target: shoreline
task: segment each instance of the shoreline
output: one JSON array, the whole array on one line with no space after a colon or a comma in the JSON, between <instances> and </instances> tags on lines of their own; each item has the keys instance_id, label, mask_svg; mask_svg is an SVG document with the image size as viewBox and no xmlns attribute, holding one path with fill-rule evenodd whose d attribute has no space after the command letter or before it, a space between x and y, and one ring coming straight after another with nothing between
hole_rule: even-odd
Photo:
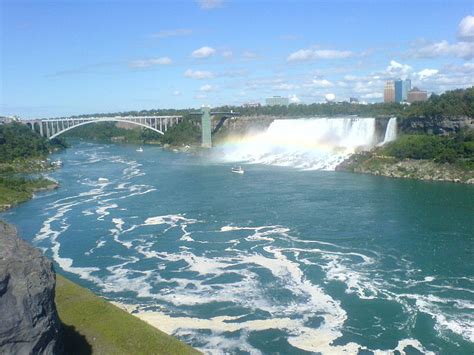
<instances>
[{"instance_id":1,"label":"shoreline","mask_svg":"<svg viewBox=\"0 0 474 355\"><path fill-rule=\"evenodd\" d=\"M447 163L437 163L431 160L423 159L399 159L389 156L379 156L374 151L369 152L355 153L341 163L336 167L335 171L342 171L360 174L366 174L401 179L409 179L423 181L448 182L469 185L474 185L474 171L462 168L456 165Z\"/></svg>"}]
</instances>

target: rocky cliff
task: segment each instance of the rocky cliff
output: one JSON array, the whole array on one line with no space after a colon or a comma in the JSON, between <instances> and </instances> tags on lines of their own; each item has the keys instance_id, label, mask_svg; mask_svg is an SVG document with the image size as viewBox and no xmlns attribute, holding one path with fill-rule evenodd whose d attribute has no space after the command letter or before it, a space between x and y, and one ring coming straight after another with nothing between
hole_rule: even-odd
<instances>
[{"instance_id":1,"label":"rocky cliff","mask_svg":"<svg viewBox=\"0 0 474 355\"><path fill-rule=\"evenodd\" d=\"M55 291L55 274L51 261L44 257L40 251L34 248L18 237L14 228L0 220L0 354L56 354L61 352L61 345L59 340L60 324L54 301Z\"/></svg>"},{"instance_id":2,"label":"rocky cliff","mask_svg":"<svg viewBox=\"0 0 474 355\"><path fill-rule=\"evenodd\" d=\"M410 134L419 133L442 135L455 133L463 129L474 129L474 118L463 116L465 117L437 118L407 118L399 121L399 130L404 133Z\"/></svg>"}]
</instances>

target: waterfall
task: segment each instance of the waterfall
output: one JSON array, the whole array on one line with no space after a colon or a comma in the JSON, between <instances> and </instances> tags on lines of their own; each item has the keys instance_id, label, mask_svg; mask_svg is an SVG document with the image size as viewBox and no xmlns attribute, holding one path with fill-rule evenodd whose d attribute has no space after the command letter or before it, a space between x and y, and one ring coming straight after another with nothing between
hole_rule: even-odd
<instances>
[{"instance_id":1,"label":"waterfall","mask_svg":"<svg viewBox=\"0 0 474 355\"><path fill-rule=\"evenodd\" d=\"M396 117L392 117L389 121L387 125L387 126L384 139L382 143L382 145L392 141L396 140L397 136L397 119Z\"/></svg>"},{"instance_id":2,"label":"waterfall","mask_svg":"<svg viewBox=\"0 0 474 355\"><path fill-rule=\"evenodd\" d=\"M346 158L357 151L369 150L377 144L376 137L376 127L374 118L366 118L346 117L342 118L283 119L273 121L266 131L248 135L229 141L221 147L222 152L226 161L235 161L294 167L307 170L332 170Z\"/></svg>"}]
</instances>

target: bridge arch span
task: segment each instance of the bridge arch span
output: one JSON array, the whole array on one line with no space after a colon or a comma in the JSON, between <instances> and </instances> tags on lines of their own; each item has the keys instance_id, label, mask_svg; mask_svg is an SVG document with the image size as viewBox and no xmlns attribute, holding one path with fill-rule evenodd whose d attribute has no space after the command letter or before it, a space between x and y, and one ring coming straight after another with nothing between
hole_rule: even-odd
<instances>
[{"instance_id":1,"label":"bridge arch span","mask_svg":"<svg viewBox=\"0 0 474 355\"><path fill-rule=\"evenodd\" d=\"M78 123L72 126L66 128L50 136L49 139L53 139L66 132L78 127L89 124L104 122L120 122L132 124L146 128L156 132L162 135L165 133L160 130L136 121L127 120L111 117L109 118L102 118L99 120L90 120Z\"/></svg>"}]
</instances>

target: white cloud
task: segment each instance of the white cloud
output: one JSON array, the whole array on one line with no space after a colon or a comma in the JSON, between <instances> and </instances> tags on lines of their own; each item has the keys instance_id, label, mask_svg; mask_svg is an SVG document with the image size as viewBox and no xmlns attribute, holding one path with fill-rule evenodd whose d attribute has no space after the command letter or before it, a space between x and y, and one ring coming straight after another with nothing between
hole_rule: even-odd
<instances>
[{"instance_id":1,"label":"white cloud","mask_svg":"<svg viewBox=\"0 0 474 355\"><path fill-rule=\"evenodd\" d=\"M146 68L157 65L167 65L172 64L172 60L168 57L161 57L159 58L158 58L134 60L129 63L129 66L133 68Z\"/></svg>"},{"instance_id":2,"label":"white cloud","mask_svg":"<svg viewBox=\"0 0 474 355\"><path fill-rule=\"evenodd\" d=\"M459 39L467 41L474 41L474 16L468 15L462 19L458 27L458 35Z\"/></svg>"},{"instance_id":3,"label":"white cloud","mask_svg":"<svg viewBox=\"0 0 474 355\"><path fill-rule=\"evenodd\" d=\"M313 79L309 85L308 86L323 88L333 87L334 85L333 83L326 79Z\"/></svg>"},{"instance_id":4,"label":"white cloud","mask_svg":"<svg viewBox=\"0 0 474 355\"><path fill-rule=\"evenodd\" d=\"M289 55L287 59L288 62L293 62L314 60L321 59L339 59L348 58L354 55L351 51L345 51L322 49L301 49Z\"/></svg>"},{"instance_id":5,"label":"white cloud","mask_svg":"<svg viewBox=\"0 0 474 355\"><path fill-rule=\"evenodd\" d=\"M298 85L291 84L287 83L280 83L273 86L274 91L275 90L293 90L298 89Z\"/></svg>"},{"instance_id":6,"label":"white cloud","mask_svg":"<svg viewBox=\"0 0 474 355\"><path fill-rule=\"evenodd\" d=\"M231 50L227 50L222 52L222 56L226 58L231 58L233 56L233 52Z\"/></svg>"},{"instance_id":7,"label":"white cloud","mask_svg":"<svg viewBox=\"0 0 474 355\"><path fill-rule=\"evenodd\" d=\"M429 43L417 48L413 49L411 53L414 57L421 58L433 58L443 56L452 56L462 58L468 60L474 58L474 42L459 42L451 44L445 40L433 43Z\"/></svg>"},{"instance_id":8,"label":"white cloud","mask_svg":"<svg viewBox=\"0 0 474 355\"><path fill-rule=\"evenodd\" d=\"M173 93L174 96L180 96L181 94L182 93L178 90L175 90Z\"/></svg>"},{"instance_id":9,"label":"white cloud","mask_svg":"<svg viewBox=\"0 0 474 355\"><path fill-rule=\"evenodd\" d=\"M206 46L204 46L194 51L193 51L191 55L192 57L197 58L207 58L215 54L216 52L216 50L214 48Z\"/></svg>"},{"instance_id":10,"label":"white cloud","mask_svg":"<svg viewBox=\"0 0 474 355\"><path fill-rule=\"evenodd\" d=\"M199 90L199 91L204 92L210 92L215 90L215 87L209 84L204 84L206 85L201 86Z\"/></svg>"},{"instance_id":11,"label":"white cloud","mask_svg":"<svg viewBox=\"0 0 474 355\"><path fill-rule=\"evenodd\" d=\"M163 30L162 30L158 32L151 35L152 38L161 39L171 37L185 36L193 34L191 29L179 28L181 29Z\"/></svg>"},{"instance_id":12,"label":"white cloud","mask_svg":"<svg viewBox=\"0 0 474 355\"><path fill-rule=\"evenodd\" d=\"M413 69L410 65L406 64L402 64L393 60L391 60L389 65L387 66L386 70L386 74L389 76L394 78L399 77L404 79L405 78L413 71Z\"/></svg>"},{"instance_id":13,"label":"white cloud","mask_svg":"<svg viewBox=\"0 0 474 355\"><path fill-rule=\"evenodd\" d=\"M437 74L438 74L439 70L435 69L423 69L417 73L418 78L422 81Z\"/></svg>"},{"instance_id":14,"label":"white cloud","mask_svg":"<svg viewBox=\"0 0 474 355\"><path fill-rule=\"evenodd\" d=\"M184 72L184 76L189 78L201 80L204 79L210 79L214 77L214 75L212 72L208 71L204 71L188 69Z\"/></svg>"},{"instance_id":15,"label":"white cloud","mask_svg":"<svg viewBox=\"0 0 474 355\"><path fill-rule=\"evenodd\" d=\"M297 97L297 95L295 94L293 94L289 96L289 102L292 103L298 104L301 103L301 99Z\"/></svg>"},{"instance_id":16,"label":"white cloud","mask_svg":"<svg viewBox=\"0 0 474 355\"><path fill-rule=\"evenodd\" d=\"M197 0L198 5L203 9L205 9L207 10L216 8L221 7L224 1L222 0Z\"/></svg>"}]
</instances>

